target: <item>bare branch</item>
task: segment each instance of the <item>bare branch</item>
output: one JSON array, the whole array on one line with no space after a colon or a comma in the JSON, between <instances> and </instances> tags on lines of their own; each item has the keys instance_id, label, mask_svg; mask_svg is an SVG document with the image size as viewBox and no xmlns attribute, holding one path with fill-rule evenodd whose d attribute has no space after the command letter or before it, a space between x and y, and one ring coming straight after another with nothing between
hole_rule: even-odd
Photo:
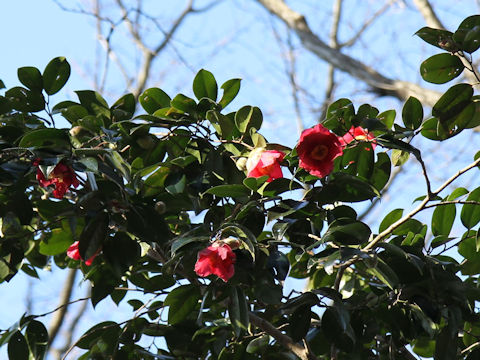
<instances>
[{"instance_id":1,"label":"bare branch","mask_svg":"<svg viewBox=\"0 0 480 360\"><path fill-rule=\"evenodd\" d=\"M415 96L423 103L430 106L434 104L440 96L439 92L426 89L416 84L408 82L391 79L379 73L372 68L357 60L340 52L336 49L329 46L316 35L312 32L307 23L304 16L296 12L286 5L283 0L256 0L260 3L270 12L287 24L299 37L304 46L315 55L333 65L338 69L348 73L354 77L363 81L371 87L373 91L385 95L390 95L405 101L410 96Z\"/></svg>"},{"instance_id":2,"label":"bare branch","mask_svg":"<svg viewBox=\"0 0 480 360\"><path fill-rule=\"evenodd\" d=\"M428 0L413 0L414 3L421 14L425 20L427 25L430 27L440 29L444 29L443 25L435 13Z\"/></svg>"},{"instance_id":3,"label":"bare branch","mask_svg":"<svg viewBox=\"0 0 480 360\"><path fill-rule=\"evenodd\" d=\"M388 2L382 7L378 10L368 19L367 19L361 27L353 37L338 46L340 48L349 47L353 45L362 35L370 26L373 22L377 19L394 4L397 0L391 0Z\"/></svg>"},{"instance_id":4,"label":"bare branch","mask_svg":"<svg viewBox=\"0 0 480 360\"><path fill-rule=\"evenodd\" d=\"M53 343L63 322L68 309L68 307L70 300L77 272L77 269L70 269L67 275L60 297L59 305L56 310L59 310L55 314L52 319L48 330L49 336L49 344Z\"/></svg>"}]
</instances>

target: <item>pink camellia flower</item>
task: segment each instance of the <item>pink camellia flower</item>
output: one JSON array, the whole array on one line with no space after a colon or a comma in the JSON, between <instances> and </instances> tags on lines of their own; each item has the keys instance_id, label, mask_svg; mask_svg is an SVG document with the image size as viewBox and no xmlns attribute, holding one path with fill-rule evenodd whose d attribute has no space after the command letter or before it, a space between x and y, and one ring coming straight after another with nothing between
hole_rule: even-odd
<instances>
[{"instance_id":1,"label":"pink camellia flower","mask_svg":"<svg viewBox=\"0 0 480 360\"><path fill-rule=\"evenodd\" d=\"M79 182L73 169L69 166L63 163L64 162L59 162L46 178L44 174L40 168L37 168L37 173L36 177L42 187L47 187L51 185L55 186L53 193L54 197L58 199L62 199L70 187L71 186L75 187L75 188L79 186ZM33 164L34 166L38 166L40 162L40 159L36 159Z\"/></svg>"},{"instance_id":2,"label":"pink camellia flower","mask_svg":"<svg viewBox=\"0 0 480 360\"><path fill-rule=\"evenodd\" d=\"M335 158L342 155L343 152L341 144L338 137L322 125L318 124L312 128L303 131L297 146L297 151L299 158L299 166L315 176L322 178L328 175L333 169L333 162Z\"/></svg>"},{"instance_id":3,"label":"pink camellia flower","mask_svg":"<svg viewBox=\"0 0 480 360\"><path fill-rule=\"evenodd\" d=\"M360 126L356 127L352 126L348 132L342 137L339 138L340 144L341 142L342 147L346 147L347 145L348 144L355 140L362 141L371 142L372 149L375 149L376 145L374 141L375 137L374 135L361 127Z\"/></svg>"},{"instance_id":4,"label":"pink camellia flower","mask_svg":"<svg viewBox=\"0 0 480 360\"><path fill-rule=\"evenodd\" d=\"M75 260L83 260L80 255L79 248L79 241L75 241L67 250L67 256ZM84 262L87 266L91 265L93 261L100 251L100 248L94 255Z\"/></svg>"},{"instance_id":5,"label":"pink camellia flower","mask_svg":"<svg viewBox=\"0 0 480 360\"><path fill-rule=\"evenodd\" d=\"M246 166L247 168L247 176L256 178L268 175L267 183L275 179L284 177L281 169L280 164L283 160L285 156L285 153L275 150L266 150L263 148L255 148L250 154L248 158Z\"/></svg>"},{"instance_id":6,"label":"pink camellia flower","mask_svg":"<svg viewBox=\"0 0 480 360\"><path fill-rule=\"evenodd\" d=\"M217 276L226 282L234 275L234 264L236 260L236 255L228 244L216 242L199 252L197 261L195 265L195 271L199 276L204 277L213 274Z\"/></svg>"}]
</instances>

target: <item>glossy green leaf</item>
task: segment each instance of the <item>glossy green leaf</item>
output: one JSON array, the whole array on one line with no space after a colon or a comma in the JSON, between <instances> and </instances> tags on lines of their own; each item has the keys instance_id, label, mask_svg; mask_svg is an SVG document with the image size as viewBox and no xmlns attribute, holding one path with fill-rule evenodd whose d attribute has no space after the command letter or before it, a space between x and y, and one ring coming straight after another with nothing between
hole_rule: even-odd
<instances>
[{"instance_id":1,"label":"glossy green leaf","mask_svg":"<svg viewBox=\"0 0 480 360\"><path fill-rule=\"evenodd\" d=\"M333 242L339 245L356 245L361 244L367 242L371 233L370 229L367 225L362 222L350 219L351 218L341 218L332 222L323 236L322 239L323 242Z\"/></svg>"},{"instance_id":2,"label":"glossy green leaf","mask_svg":"<svg viewBox=\"0 0 480 360\"><path fill-rule=\"evenodd\" d=\"M448 89L435 104L432 109L432 115L438 118L442 121L453 117L466 107L471 101L473 93L473 88L470 84L460 83L462 84L457 84Z\"/></svg>"},{"instance_id":3,"label":"glossy green leaf","mask_svg":"<svg viewBox=\"0 0 480 360\"><path fill-rule=\"evenodd\" d=\"M27 326L25 333L25 337L31 353L33 359L38 360L44 359L46 352L49 338L47 330L45 326L41 322L36 320L32 320Z\"/></svg>"},{"instance_id":4,"label":"glossy green leaf","mask_svg":"<svg viewBox=\"0 0 480 360\"><path fill-rule=\"evenodd\" d=\"M434 211L432 216L432 220L431 229L434 236L444 235L447 236L449 235L453 225L455 219L456 213L456 208L454 204L448 204L450 205L437 206Z\"/></svg>"},{"instance_id":5,"label":"glossy green leaf","mask_svg":"<svg viewBox=\"0 0 480 360\"><path fill-rule=\"evenodd\" d=\"M240 87L241 79L231 79L222 84L221 89L223 89L223 94L219 104L224 108L236 97L240 89Z\"/></svg>"},{"instance_id":6,"label":"glossy green leaf","mask_svg":"<svg viewBox=\"0 0 480 360\"><path fill-rule=\"evenodd\" d=\"M414 34L418 36L428 43L439 48L450 52L454 52L458 50L458 45L454 42L453 37L453 33L449 31L440 29L436 29L428 27L423 27Z\"/></svg>"},{"instance_id":7,"label":"glossy green leaf","mask_svg":"<svg viewBox=\"0 0 480 360\"><path fill-rule=\"evenodd\" d=\"M407 162L409 158L410 154L407 152L402 150L396 149L394 149L393 148L391 157L392 165L396 167L401 166Z\"/></svg>"},{"instance_id":8,"label":"glossy green leaf","mask_svg":"<svg viewBox=\"0 0 480 360\"><path fill-rule=\"evenodd\" d=\"M72 234L67 232L63 229L52 229L52 235L46 240L42 240L39 245L39 253L46 255L57 255L65 252L73 242Z\"/></svg>"},{"instance_id":9,"label":"glossy green leaf","mask_svg":"<svg viewBox=\"0 0 480 360\"><path fill-rule=\"evenodd\" d=\"M354 107L352 103L349 99L343 98L331 103L327 110L326 119L321 123L326 127L335 133L339 135L344 134L352 125L352 121L355 115L355 111Z\"/></svg>"},{"instance_id":10,"label":"glossy green leaf","mask_svg":"<svg viewBox=\"0 0 480 360\"><path fill-rule=\"evenodd\" d=\"M396 111L394 110L388 110L379 114L377 117L388 129L391 129L394 123L396 116Z\"/></svg>"},{"instance_id":11,"label":"glossy green leaf","mask_svg":"<svg viewBox=\"0 0 480 360\"><path fill-rule=\"evenodd\" d=\"M398 285L399 281L397 274L393 271L391 267L386 264L383 260L377 258L374 266L368 268L367 271L379 279L379 280L390 288L393 289Z\"/></svg>"},{"instance_id":12,"label":"glossy green leaf","mask_svg":"<svg viewBox=\"0 0 480 360\"><path fill-rule=\"evenodd\" d=\"M84 333L76 343L76 346L82 349L89 349L95 345L100 339L110 340L114 345L118 340L118 338L121 332L121 328L116 322L110 321L106 321L97 324L92 327Z\"/></svg>"},{"instance_id":13,"label":"glossy green leaf","mask_svg":"<svg viewBox=\"0 0 480 360\"><path fill-rule=\"evenodd\" d=\"M40 129L31 131L24 135L20 141L19 144L20 147L29 148L27 147L36 148L43 148L62 149L69 150L71 146L70 141L67 134L65 130L61 129L50 128L46 129Z\"/></svg>"},{"instance_id":14,"label":"glossy green leaf","mask_svg":"<svg viewBox=\"0 0 480 360\"><path fill-rule=\"evenodd\" d=\"M79 241L79 251L82 258L86 260L91 258L92 256L96 254L101 247L108 233L109 217L108 213L102 212L98 212L96 216L87 223L80 236Z\"/></svg>"},{"instance_id":15,"label":"glossy green leaf","mask_svg":"<svg viewBox=\"0 0 480 360\"><path fill-rule=\"evenodd\" d=\"M423 119L423 108L421 102L416 98L411 96L405 103L402 110L402 116L403 122L407 128L415 130L420 127Z\"/></svg>"},{"instance_id":16,"label":"glossy green leaf","mask_svg":"<svg viewBox=\"0 0 480 360\"><path fill-rule=\"evenodd\" d=\"M457 344L458 340L457 338L458 334L458 330L456 331L449 326L442 329L436 339L436 343L435 347L434 358L436 360L449 360L457 358Z\"/></svg>"},{"instance_id":17,"label":"glossy green leaf","mask_svg":"<svg viewBox=\"0 0 480 360\"><path fill-rule=\"evenodd\" d=\"M313 195L315 199L324 203L332 203L336 201L355 202L367 200L379 196L379 191L367 182L355 176L345 173L335 173L333 178L319 191L315 191Z\"/></svg>"},{"instance_id":18,"label":"glossy green leaf","mask_svg":"<svg viewBox=\"0 0 480 360\"><path fill-rule=\"evenodd\" d=\"M258 130L261 126L263 121L263 116L261 110L257 107L248 106L244 106L236 112L235 117L235 122L236 126L242 134L247 133L249 129L253 128Z\"/></svg>"},{"instance_id":19,"label":"glossy green leaf","mask_svg":"<svg viewBox=\"0 0 480 360\"><path fill-rule=\"evenodd\" d=\"M258 337L250 341L246 348L247 353L253 354L258 353L260 353L267 347L270 340L270 336L266 334Z\"/></svg>"},{"instance_id":20,"label":"glossy green leaf","mask_svg":"<svg viewBox=\"0 0 480 360\"><path fill-rule=\"evenodd\" d=\"M192 115L196 112L196 102L192 99L182 94L178 94L178 95L174 97L171 101L171 106L179 110Z\"/></svg>"},{"instance_id":21,"label":"glossy green leaf","mask_svg":"<svg viewBox=\"0 0 480 360\"><path fill-rule=\"evenodd\" d=\"M355 341L355 335L350 324L350 317L348 311L345 310L343 306L329 306L322 315L321 324L322 330L327 338L338 347L346 351L351 351Z\"/></svg>"},{"instance_id":22,"label":"glossy green leaf","mask_svg":"<svg viewBox=\"0 0 480 360\"><path fill-rule=\"evenodd\" d=\"M44 110L45 106L45 101L42 93L36 90L29 90L22 87L15 87L6 91L5 96L8 99L9 103L13 108L22 112L36 112Z\"/></svg>"},{"instance_id":23,"label":"glossy green leaf","mask_svg":"<svg viewBox=\"0 0 480 360\"><path fill-rule=\"evenodd\" d=\"M52 95L58 92L65 85L69 78L71 70L70 66L65 57L57 57L49 62L44 70L43 75L43 87L45 91L48 95Z\"/></svg>"},{"instance_id":24,"label":"glossy green leaf","mask_svg":"<svg viewBox=\"0 0 480 360\"><path fill-rule=\"evenodd\" d=\"M169 306L168 317L168 321L170 325L174 325L181 322L187 318L193 311L196 308L201 297L199 287L192 285L182 285L169 292L164 302L165 306Z\"/></svg>"},{"instance_id":25,"label":"glossy green leaf","mask_svg":"<svg viewBox=\"0 0 480 360\"><path fill-rule=\"evenodd\" d=\"M442 53L433 56L429 58L422 63L420 67L420 72L423 79L428 82L438 84L442 84L452 80L461 74L464 70L464 66L462 62L459 57L446 53Z\"/></svg>"},{"instance_id":26,"label":"glossy green leaf","mask_svg":"<svg viewBox=\"0 0 480 360\"><path fill-rule=\"evenodd\" d=\"M403 215L403 209L395 209L388 213L382 221L379 227L379 232L383 232L385 230L391 225L400 219Z\"/></svg>"},{"instance_id":27,"label":"glossy green leaf","mask_svg":"<svg viewBox=\"0 0 480 360\"><path fill-rule=\"evenodd\" d=\"M240 287L232 287L230 293L230 302L228 308L229 318L234 330L235 336L238 337L243 333L245 333L248 329L249 322L248 313L248 307L245 295L243 291Z\"/></svg>"},{"instance_id":28,"label":"glossy green leaf","mask_svg":"<svg viewBox=\"0 0 480 360\"><path fill-rule=\"evenodd\" d=\"M466 204L462 207L460 219L462 223L466 228L470 229L480 222L480 205L472 204ZM480 188L476 188L476 189L472 191L469 195L466 200L469 201L475 201L480 203Z\"/></svg>"},{"instance_id":29,"label":"glossy green leaf","mask_svg":"<svg viewBox=\"0 0 480 360\"><path fill-rule=\"evenodd\" d=\"M22 67L17 70L17 74L19 79L22 84L31 90L43 90L43 83L42 76L40 72L37 68L33 67Z\"/></svg>"},{"instance_id":30,"label":"glossy green leaf","mask_svg":"<svg viewBox=\"0 0 480 360\"><path fill-rule=\"evenodd\" d=\"M170 107L170 103L171 99L167 93L162 90L158 88L151 88L144 91L139 97L139 101L142 106L149 114L153 114L156 111L162 108L166 108Z\"/></svg>"},{"instance_id":31,"label":"glossy green leaf","mask_svg":"<svg viewBox=\"0 0 480 360\"><path fill-rule=\"evenodd\" d=\"M205 97L210 99L216 101L218 93L218 86L216 81L212 73L202 68L196 75L193 82L193 91L198 100L199 100Z\"/></svg>"},{"instance_id":32,"label":"glossy green leaf","mask_svg":"<svg viewBox=\"0 0 480 360\"><path fill-rule=\"evenodd\" d=\"M480 25L480 15L474 15L468 17L461 22L458 28L453 35L453 40L458 43L461 50L471 53L477 50L479 46L478 37L478 28Z\"/></svg>"},{"instance_id":33,"label":"glossy green leaf","mask_svg":"<svg viewBox=\"0 0 480 360\"><path fill-rule=\"evenodd\" d=\"M9 359L22 360L29 360L29 350L27 342L23 335L20 331L16 331L10 338L7 349L8 353Z\"/></svg>"},{"instance_id":34,"label":"glossy green leaf","mask_svg":"<svg viewBox=\"0 0 480 360\"><path fill-rule=\"evenodd\" d=\"M249 196L251 192L251 190L250 190L243 185L237 184L233 184L231 185L219 185L211 188L206 191L205 193L214 195L220 197L233 197L231 198Z\"/></svg>"}]
</instances>

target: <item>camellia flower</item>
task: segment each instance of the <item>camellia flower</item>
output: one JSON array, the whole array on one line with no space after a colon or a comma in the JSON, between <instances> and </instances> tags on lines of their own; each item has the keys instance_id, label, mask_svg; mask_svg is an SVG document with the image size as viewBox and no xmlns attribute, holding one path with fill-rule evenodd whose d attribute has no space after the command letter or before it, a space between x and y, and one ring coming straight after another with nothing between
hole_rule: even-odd
<instances>
[{"instance_id":1,"label":"camellia flower","mask_svg":"<svg viewBox=\"0 0 480 360\"><path fill-rule=\"evenodd\" d=\"M236 256L231 247L225 243L221 242L214 242L213 244L202 250L198 254L198 258L194 268L196 273L200 276L203 277L213 274L217 276L226 282L234 275L234 264L236 260Z\"/></svg>"},{"instance_id":2,"label":"camellia flower","mask_svg":"<svg viewBox=\"0 0 480 360\"><path fill-rule=\"evenodd\" d=\"M79 241L75 241L68 249L67 252L67 256L75 260L83 260L80 255L79 248ZM100 251L100 248L96 253L87 260L85 262L86 265L89 266L91 265L93 261Z\"/></svg>"},{"instance_id":3,"label":"camellia flower","mask_svg":"<svg viewBox=\"0 0 480 360\"><path fill-rule=\"evenodd\" d=\"M375 137L374 135L361 127L360 126L356 127L352 126L348 132L342 137L339 138L340 144L341 142L342 147L346 147L347 145L348 144L355 140L371 142L372 149L375 149L376 145L374 141Z\"/></svg>"},{"instance_id":4,"label":"camellia flower","mask_svg":"<svg viewBox=\"0 0 480 360\"><path fill-rule=\"evenodd\" d=\"M44 174L40 168L37 169L37 175L36 177L42 187L47 187L50 185L54 185L53 196L58 199L62 199L70 187L71 186L75 187L75 188L79 186L79 182L74 171L71 167L67 165L62 162L59 162L46 178ZM34 162L34 166L38 166L40 162L40 159L36 159Z\"/></svg>"},{"instance_id":5,"label":"camellia flower","mask_svg":"<svg viewBox=\"0 0 480 360\"><path fill-rule=\"evenodd\" d=\"M334 159L343 153L342 147L338 137L322 125L318 124L312 128L303 131L297 146L297 151L299 158L299 166L315 176L322 178L328 175L333 169L333 163Z\"/></svg>"},{"instance_id":6,"label":"camellia flower","mask_svg":"<svg viewBox=\"0 0 480 360\"><path fill-rule=\"evenodd\" d=\"M266 150L263 148L256 148L251 152L249 156L246 164L247 172L247 176L256 178L268 175L267 183L275 179L284 177L281 169L280 164L283 160L285 156L283 152L275 150Z\"/></svg>"}]
</instances>

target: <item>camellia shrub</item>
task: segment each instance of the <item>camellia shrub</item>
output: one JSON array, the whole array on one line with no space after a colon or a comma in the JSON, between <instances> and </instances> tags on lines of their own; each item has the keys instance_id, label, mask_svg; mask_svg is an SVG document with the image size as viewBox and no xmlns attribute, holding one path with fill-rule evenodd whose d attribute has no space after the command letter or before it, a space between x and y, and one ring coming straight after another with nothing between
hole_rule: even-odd
<instances>
[{"instance_id":1,"label":"camellia shrub","mask_svg":"<svg viewBox=\"0 0 480 360\"><path fill-rule=\"evenodd\" d=\"M228 106L240 90L240 79L226 80L219 89L213 74L201 69L193 80L194 99L181 94L171 97L159 88L148 88L137 100L129 93L110 105L97 93L90 90L76 91L78 100L52 104L51 96L60 91L69 78L70 67L65 58L54 58L42 72L32 66L17 69L22 86L9 89L0 98L0 281L9 282L19 271L36 278L38 270L53 264L60 269L79 268L92 287L90 301L94 306L109 296L118 305L131 288L144 293L132 301L132 318L121 323L107 321L97 324L76 339L73 347L84 349L82 359L417 359L416 355L438 359L480 359L480 320L478 313L480 261L478 225L480 221L480 187L465 188L461 181L463 173L479 171L480 157L473 142L470 165L459 169L452 162L447 180L435 188L431 182L422 151L413 145L416 138L442 142L480 125L480 105L471 83L459 83L449 88L432 108L432 116L425 117L422 104L413 96L407 100L398 119L393 109L382 112L367 104L356 107L347 98L331 103L323 122L303 132L294 148L268 142L261 133L262 113L258 107L244 106L235 111ZM466 70L479 78L471 56L480 46L480 15L465 19L454 33L425 27L416 34L443 52L422 62L420 72L425 81L443 85ZM356 203L368 202L380 197L391 176L392 166L402 166L409 156L421 166L425 186L424 196L413 200L412 209L397 209L384 216L374 228L358 219ZM48 335L41 315L25 314L13 327L1 331L0 345L6 345L10 359L43 359L48 348ZM306 279L304 288L285 292L284 283L290 279ZM70 125L66 129L54 126L61 117ZM429 223L419 220L419 213L428 214ZM464 231L451 233L454 223Z\"/></svg>"}]
</instances>

